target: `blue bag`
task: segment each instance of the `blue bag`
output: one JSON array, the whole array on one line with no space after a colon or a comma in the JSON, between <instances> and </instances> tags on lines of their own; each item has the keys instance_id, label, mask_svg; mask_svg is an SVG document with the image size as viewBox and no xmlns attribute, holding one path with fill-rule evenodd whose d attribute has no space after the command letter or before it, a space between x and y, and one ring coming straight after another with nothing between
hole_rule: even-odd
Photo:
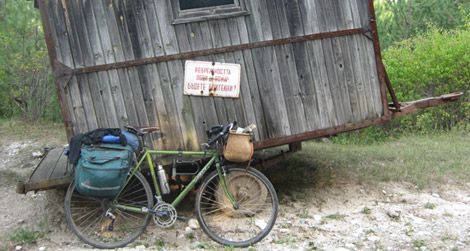
<instances>
[{"instance_id":1,"label":"blue bag","mask_svg":"<svg viewBox=\"0 0 470 251\"><path fill-rule=\"evenodd\" d=\"M128 175L129 170L133 163L133 150L131 146L123 146L119 144L103 144L96 146L83 146L81 150L80 157L76 166L75 167L75 175L74 179L77 191L81 194L92 197L109 198L113 198L118 195L124 184Z\"/></svg>"}]
</instances>

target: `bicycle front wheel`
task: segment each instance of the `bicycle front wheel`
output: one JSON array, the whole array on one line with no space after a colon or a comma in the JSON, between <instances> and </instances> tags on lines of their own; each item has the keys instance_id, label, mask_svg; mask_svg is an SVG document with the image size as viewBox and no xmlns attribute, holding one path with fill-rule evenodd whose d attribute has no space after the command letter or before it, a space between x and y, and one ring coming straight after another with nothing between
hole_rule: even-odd
<instances>
[{"instance_id":1,"label":"bicycle front wheel","mask_svg":"<svg viewBox=\"0 0 470 251\"><path fill-rule=\"evenodd\" d=\"M123 247L132 242L142 234L149 223L151 217L149 214L129 212L113 207L113 200L89 197L79 194L75 188L74 182L72 182L67 191L64 204L65 213L67 222L72 231L84 242L96 248L104 248L109 249ZM150 209L153 205L152 191L148 183L142 174L136 173L130 180L117 199L117 203L138 208L145 207Z\"/></svg>"},{"instance_id":2,"label":"bicycle front wheel","mask_svg":"<svg viewBox=\"0 0 470 251\"><path fill-rule=\"evenodd\" d=\"M203 231L213 240L224 245L239 247L246 247L254 244L262 239L270 232L276 221L278 209L278 199L275 191L269 180L260 172L252 168L245 169L239 168L229 168L225 178L226 186L238 204L238 208L234 208L226 194L217 171L210 174L205 180L200 188L196 198L196 206L197 217Z\"/></svg>"}]
</instances>

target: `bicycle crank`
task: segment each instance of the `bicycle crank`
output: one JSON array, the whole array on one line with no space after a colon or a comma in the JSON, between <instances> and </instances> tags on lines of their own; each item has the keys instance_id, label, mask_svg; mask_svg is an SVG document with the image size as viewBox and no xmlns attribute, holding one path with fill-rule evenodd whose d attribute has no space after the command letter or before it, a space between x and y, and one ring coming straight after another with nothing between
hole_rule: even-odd
<instances>
[{"instance_id":1,"label":"bicycle crank","mask_svg":"<svg viewBox=\"0 0 470 251\"><path fill-rule=\"evenodd\" d=\"M173 226L178 218L176 209L170 204L164 202L160 202L155 205L153 209L153 220L157 226L161 227L162 228L167 228Z\"/></svg>"}]
</instances>

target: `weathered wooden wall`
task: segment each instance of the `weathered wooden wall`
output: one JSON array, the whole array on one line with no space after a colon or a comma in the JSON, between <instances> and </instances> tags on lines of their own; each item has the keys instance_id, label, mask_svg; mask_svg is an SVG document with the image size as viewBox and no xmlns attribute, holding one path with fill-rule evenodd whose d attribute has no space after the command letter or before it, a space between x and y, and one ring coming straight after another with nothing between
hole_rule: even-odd
<instances>
[{"instance_id":1,"label":"weathered wooden wall","mask_svg":"<svg viewBox=\"0 0 470 251\"><path fill-rule=\"evenodd\" d=\"M163 148L176 148L197 149L205 139L203 121L210 125L236 120L242 125L252 123L258 124L256 139L261 140L298 134L376 118L384 116L383 96L377 70L373 41L363 34L352 35L274 46L242 50L192 59L242 64L241 99L197 97L183 96L184 60L174 60L73 76L69 81L63 81L60 91L64 94L66 111L70 116L74 132L81 132L100 127L117 127L129 124L136 125L159 125L166 137L156 143ZM253 0L245 2L248 15L223 19L173 25L171 0L40 0L47 10L44 20L48 23L58 61L73 69L125 61L276 39L363 27L369 27L368 0Z\"/></svg>"}]
</instances>

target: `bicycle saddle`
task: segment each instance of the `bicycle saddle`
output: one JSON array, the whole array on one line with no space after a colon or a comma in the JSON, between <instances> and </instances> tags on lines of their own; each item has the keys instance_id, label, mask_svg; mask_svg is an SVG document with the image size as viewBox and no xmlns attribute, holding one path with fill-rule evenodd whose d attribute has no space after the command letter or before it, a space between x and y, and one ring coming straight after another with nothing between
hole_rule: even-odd
<instances>
[{"instance_id":1,"label":"bicycle saddle","mask_svg":"<svg viewBox=\"0 0 470 251\"><path fill-rule=\"evenodd\" d=\"M155 126L125 126L125 128L129 131L141 136L148 134L160 132L160 128Z\"/></svg>"}]
</instances>

